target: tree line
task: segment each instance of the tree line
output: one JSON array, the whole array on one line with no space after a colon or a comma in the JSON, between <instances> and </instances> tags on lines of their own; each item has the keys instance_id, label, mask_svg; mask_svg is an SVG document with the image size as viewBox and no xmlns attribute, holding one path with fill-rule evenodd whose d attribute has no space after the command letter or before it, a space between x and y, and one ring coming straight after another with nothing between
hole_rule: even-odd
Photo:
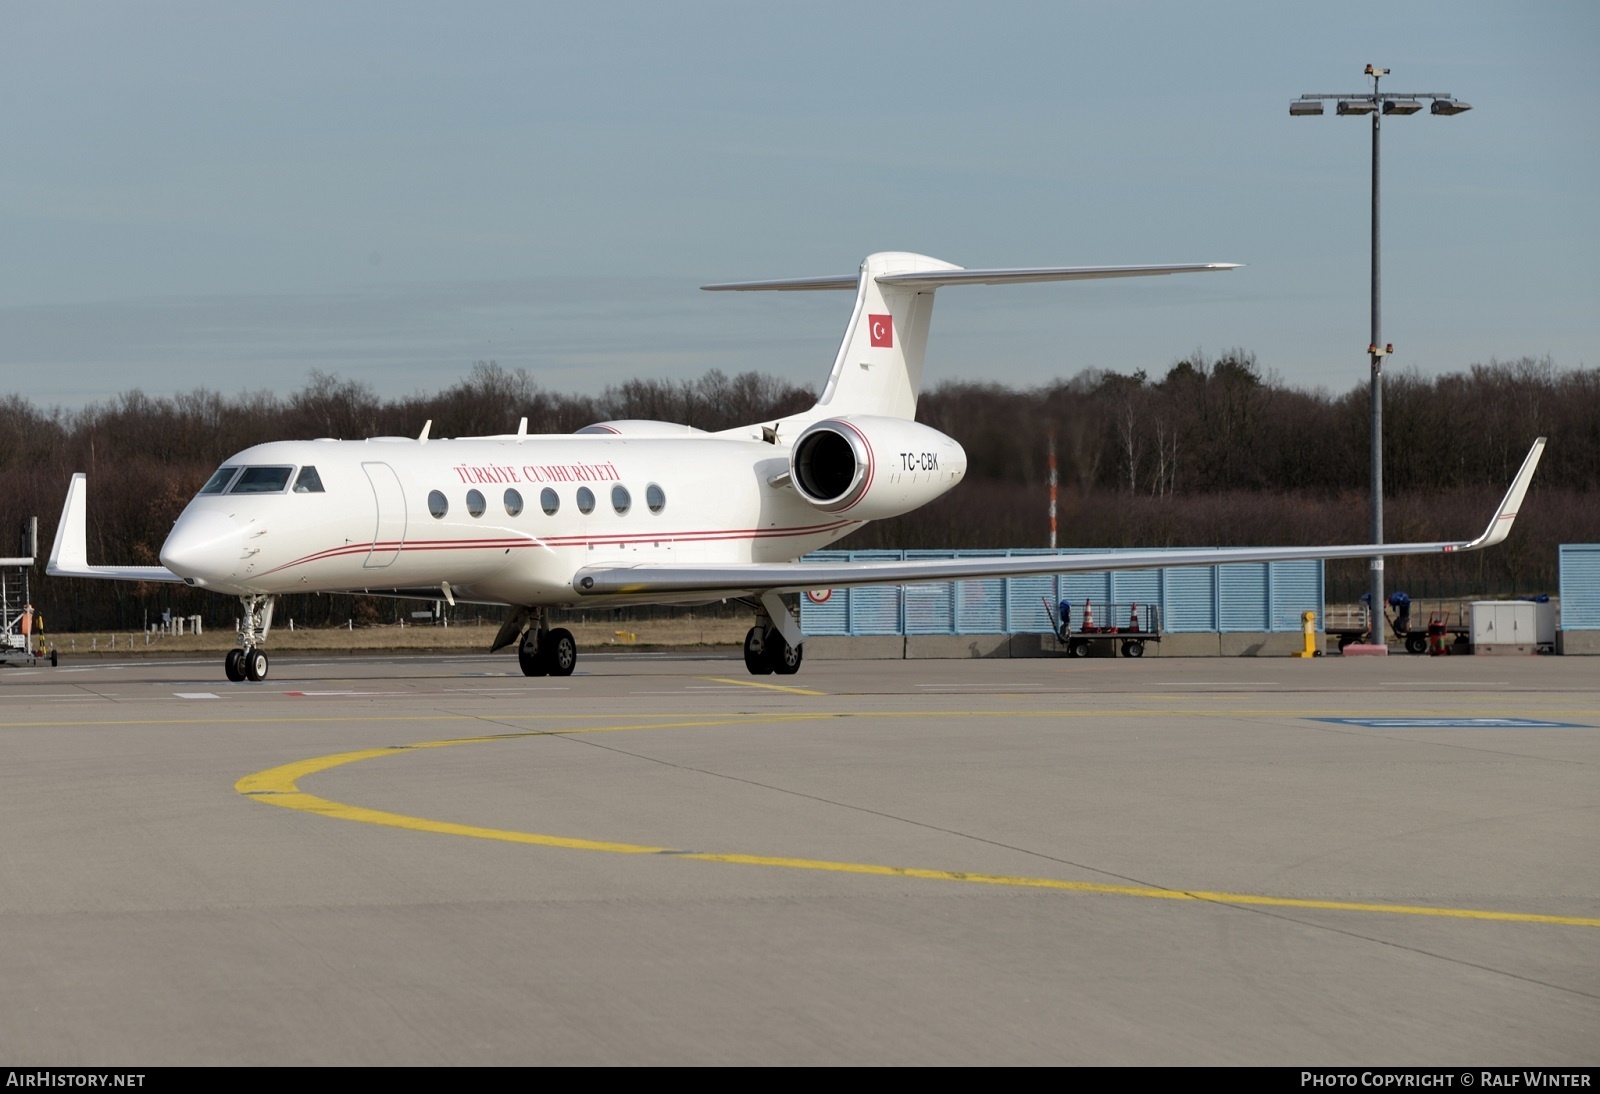
<instances>
[{"instance_id":1,"label":"tree line","mask_svg":"<svg viewBox=\"0 0 1600 1094\"><path fill-rule=\"evenodd\" d=\"M961 442L970 458L966 481L940 500L904 517L870 524L836 546L847 548L982 548L1046 546L1048 450L1057 453L1059 546L1106 547L1364 542L1368 539L1369 405L1365 383L1339 395L1289 387L1261 368L1253 354L1239 348L1219 355L1191 354L1160 373L1091 371L1032 390L958 381L924 392L917 418ZM757 373L709 372L694 381L636 379L591 396L551 392L527 371L479 361L460 382L437 393L383 399L366 385L315 371L299 391L224 395L206 390L156 398L135 390L76 411L38 408L18 394L0 398L0 532L10 541L27 516L39 516L41 555L47 554L69 477L76 470L90 473L90 561L153 564L171 522L221 459L252 444L289 438L415 436L430 418L433 437L513 433L524 416L532 433L569 433L591 422L625 418L661 419L712 431L795 413L814 404L816 390ZM1385 375L1385 530L1388 541L1452 539L1476 535L1536 435L1551 440L1511 541L1475 556L1390 559L1389 584L1422 596L1555 591L1557 543L1600 540L1600 369L1559 370L1549 359L1523 358L1430 378L1402 370ZM131 629L166 610L224 625L237 615L233 601L177 587L48 579L39 560L32 593L55 629ZM367 598L317 597L280 606L305 623L394 619L397 608ZM1328 563L1329 599L1365 590L1364 562Z\"/></svg>"}]
</instances>

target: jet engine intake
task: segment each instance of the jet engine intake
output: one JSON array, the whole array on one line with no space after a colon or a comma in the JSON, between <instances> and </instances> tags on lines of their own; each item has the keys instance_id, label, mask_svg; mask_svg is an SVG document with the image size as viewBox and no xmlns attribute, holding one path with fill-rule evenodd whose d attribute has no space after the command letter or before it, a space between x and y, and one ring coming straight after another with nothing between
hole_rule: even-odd
<instances>
[{"instance_id":1,"label":"jet engine intake","mask_svg":"<svg viewBox=\"0 0 1600 1094\"><path fill-rule=\"evenodd\" d=\"M814 423L802 432L791 448L789 478L796 492L819 511L865 520L886 518L911 511L946 492L963 478L967 462L963 448L950 437L910 420L851 414Z\"/></svg>"}]
</instances>

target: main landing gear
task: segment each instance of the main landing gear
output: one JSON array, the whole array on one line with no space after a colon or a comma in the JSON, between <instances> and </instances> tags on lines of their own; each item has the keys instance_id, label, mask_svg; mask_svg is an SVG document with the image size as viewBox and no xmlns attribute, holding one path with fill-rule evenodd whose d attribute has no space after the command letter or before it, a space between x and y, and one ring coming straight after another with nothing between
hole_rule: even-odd
<instances>
[{"instance_id":1,"label":"main landing gear","mask_svg":"<svg viewBox=\"0 0 1600 1094\"><path fill-rule=\"evenodd\" d=\"M570 676L575 668L578 652L574 636L565 628L549 628L547 616L542 609L532 609L527 613L530 624L522 634L517 649L519 667L524 675L532 677L553 676L561 677Z\"/></svg>"},{"instance_id":2,"label":"main landing gear","mask_svg":"<svg viewBox=\"0 0 1600 1094\"><path fill-rule=\"evenodd\" d=\"M270 665L268 655L257 646L266 639L270 626L276 598L256 595L240 597L243 610L238 637L241 646L227 652L223 666L228 680L235 682L261 682L267 677Z\"/></svg>"},{"instance_id":3,"label":"main landing gear","mask_svg":"<svg viewBox=\"0 0 1600 1094\"><path fill-rule=\"evenodd\" d=\"M748 671L753 675L792 675L799 671L802 660L802 648L787 641L774 621L773 610L787 613L787 609L776 596L769 594L759 603L757 624L748 631L744 641L744 660Z\"/></svg>"},{"instance_id":4,"label":"main landing gear","mask_svg":"<svg viewBox=\"0 0 1600 1094\"><path fill-rule=\"evenodd\" d=\"M782 675L791 675L797 672L802 660L802 649L790 646L775 628L758 625L749 629L744 642L744 658L747 669L753 675L777 674Z\"/></svg>"}]
</instances>

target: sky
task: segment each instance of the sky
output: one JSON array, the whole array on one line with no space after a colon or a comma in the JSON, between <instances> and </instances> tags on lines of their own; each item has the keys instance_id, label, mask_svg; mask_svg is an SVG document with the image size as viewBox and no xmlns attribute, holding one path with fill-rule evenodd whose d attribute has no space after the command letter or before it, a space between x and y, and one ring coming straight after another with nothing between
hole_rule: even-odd
<instances>
[{"instance_id":1,"label":"sky","mask_svg":"<svg viewBox=\"0 0 1600 1094\"><path fill-rule=\"evenodd\" d=\"M1600 5L1573 2L1121 3L490 3L142 3L0 0L0 393L70 410L123 393L295 391L318 369L393 397L448 388L482 360L528 370L551 391L597 393L609 383L759 370L820 388L850 312L848 293L710 294L697 288L712 281L849 274L874 250L912 250L971 267L1238 261L1243 269L1181 277L941 290L931 332L925 381L979 380L1030 388L1092 368L1159 375L1185 356L1243 348L1286 385L1344 393L1368 378L1371 124L1360 117L1290 118L1287 104L1303 93L1361 93L1368 63L1391 69L1384 91L1452 94L1474 108L1464 115L1391 117L1382 125L1382 335L1397 348L1387 367L1437 375L1486 361L1549 356L1559 368L1600 367Z\"/></svg>"}]
</instances>

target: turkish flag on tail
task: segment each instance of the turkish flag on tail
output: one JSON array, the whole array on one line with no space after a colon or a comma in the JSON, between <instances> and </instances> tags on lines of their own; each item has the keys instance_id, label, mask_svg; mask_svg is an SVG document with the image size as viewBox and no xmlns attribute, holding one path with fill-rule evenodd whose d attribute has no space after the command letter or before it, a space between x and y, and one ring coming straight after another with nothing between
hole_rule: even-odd
<instances>
[{"instance_id":1,"label":"turkish flag on tail","mask_svg":"<svg viewBox=\"0 0 1600 1094\"><path fill-rule=\"evenodd\" d=\"M886 348L893 348L893 326L892 315L886 314L869 314L870 341L871 347Z\"/></svg>"}]
</instances>

